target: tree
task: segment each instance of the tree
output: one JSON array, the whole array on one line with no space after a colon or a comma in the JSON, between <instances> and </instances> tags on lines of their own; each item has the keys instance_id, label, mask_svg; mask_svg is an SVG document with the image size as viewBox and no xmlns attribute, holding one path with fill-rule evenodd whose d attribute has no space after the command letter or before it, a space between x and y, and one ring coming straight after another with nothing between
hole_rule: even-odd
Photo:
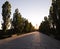
<instances>
[{"instance_id":1,"label":"tree","mask_svg":"<svg viewBox=\"0 0 60 49\"><path fill-rule=\"evenodd\" d=\"M21 33L25 32L29 32L33 30L34 30L34 28L31 23L29 23L27 19L23 18L19 12L19 11L20 10L16 9L14 14L13 17L13 24L15 32L20 34Z\"/></svg>"},{"instance_id":2,"label":"tree","mask_svg":"<svg viewBox=\"0 0 60 49\"><path fill-rule=\"evenodd\" d=\"M2 13L3 21L2 28L4 32L8 29L10 20L11 10L11 6L9 2L7 0L2 6Z\"/></svg>"},{"instance_id":3,"label":"tree","mask_svg":"<svg viewBox=\"0 0 60 49\"><path fill-rule=\"evenodd\" d=\"M45 34L49 35L50 33L50 27L49 22L47 17L45 15L44 20L45 21L42 21L41 25L39 27L39 31Z\"/></svg>"},{"instance_id":4,"label":"tree","mask_svg":"<svg viewBox=\"0 0 60 49\"><path fill-rule=\"evenodd\" d=\"M35 30L34 29L34 28L32 24L31 25L31 21L29 24L29 28L30 32Z\"/></svg>"},{"instance_id":5,"label":"tree","mask_svg":"<svg viewBox=\"0 0 60 49\"><path fill-rule=\"evenodd\" d=\"M13 17L13 25L16 32L22 32L23 28L23 20L21 14L20 14L18 9L16 9L14 14Z\"/></svg>"},{"instance_id":6,"label":"tree","mask_svg":"<svg viewBox=\"0 0 60 49\"><path fill-rule=\"evenodd\" d=\"M56 10L52 10L57 8L53 8L53 6L51 6L49 12L48 21L49 19L50 27L50 34L55 35L56 33L56 24L57 20L56 15ZM53 3L54 3L54 2L53 1Z\"/></svg>"},{"instance_id":7,"label":"tree","mask_svg":"<svg viewBox=\"0 0 60 49\"><path fill-rule=\"evenodd\" d=\"M31 21L29 24L28 20L25 20L24 25L25 23L24 28L23 32L24 31L25 32L29 32L34 31L34 28L32 24L31 25Z\"/></svg>"},{"instance_id":8,"label":"tree","mask_svg":"<svg viewBox=\"0 0 60 49\"><path fill-rule=\"evenodd\" d=\"M55 35L56 37L60 38L59 35L60 37L60 0L53 0L55 1L52 0L52 9L53 7L52 11L50 7L50 16L52 19L54 24L53 27L55 25L56 26L56 30Z\"/></svg>"},{"instance_id":9,"label":"tree","mask_svg":"<svg viewBox=\"0 0 60 49\"><path fill-rule=\"evenodd\" d=\"M25 20L24 25L25 23L24 28L24 32L29 32L29 25L28 20Z\"/></svg>"}]
</instances>

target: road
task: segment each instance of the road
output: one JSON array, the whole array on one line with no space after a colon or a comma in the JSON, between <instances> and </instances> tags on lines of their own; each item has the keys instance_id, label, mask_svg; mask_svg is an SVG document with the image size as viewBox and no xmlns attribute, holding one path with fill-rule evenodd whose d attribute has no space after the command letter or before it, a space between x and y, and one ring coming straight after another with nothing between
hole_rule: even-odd
<instances>
[{"instance_id":1,"label":"road","mask_svg":"<svg viewBox=\"0 0 60 49\"><path fill-rule=\"evenodd\" d=\"M25 34L19 36L15 36L1 40L0 41L0 49L60 49L60 41L58 41L50 37L48 37L48 36L43 34L36 31L37 32L33 32Z\"/></svg>"}]
</instances>

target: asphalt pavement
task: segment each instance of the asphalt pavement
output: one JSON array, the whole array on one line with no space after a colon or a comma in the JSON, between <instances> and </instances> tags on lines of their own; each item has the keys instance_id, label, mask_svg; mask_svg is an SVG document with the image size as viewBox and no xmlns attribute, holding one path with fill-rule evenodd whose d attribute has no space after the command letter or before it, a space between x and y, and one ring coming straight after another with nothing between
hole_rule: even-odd
<instances>
[{"instance_id":1,"label":"asphalt pavement","mask_svg":"<svg viewBox=\"0 0 60 49\"><path fill-rule=\"evenodd\" d=\"M60 41L59 41L48 36L39 32L35 31L36 32L33 32L21 35L17 36L15 35L9 38L4 39L0 40L0 49L60 49Z\"/></svg>"}]
</instances>

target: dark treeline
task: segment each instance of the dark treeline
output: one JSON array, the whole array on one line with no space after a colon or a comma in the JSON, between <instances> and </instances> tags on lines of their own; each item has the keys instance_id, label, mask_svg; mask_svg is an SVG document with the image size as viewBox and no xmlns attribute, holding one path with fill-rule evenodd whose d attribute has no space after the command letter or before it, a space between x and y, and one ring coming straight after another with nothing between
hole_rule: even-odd
<instances>
[{"instance_id":1,"label":"dark treeline","mask_svg":"<svg viewBox=\"0 0 60 49\"><path fill-rule=\"evenodd\" d=\"M15 9L15 11L13 15L13 19L9 18L11 17L11 5L7 0L2 6L2 17L3 21L2 26L2 30L0 30L0 40L2 38L9 37L14 34L19 34L17 35L21 34L31 32L35 30L32 24L31 25L31 21L30 23L25 17L24 19L18 9ZM7 28L11 27L10 28L10 29Z\"/></svg>"},{"instance_id":2,"label":"dark treeline","mask_svg":"<svg viewBox=\"0 0 60 49\"><path fill-rule=\"evenodd\" d=\"M52 3L50 8L48 17L45 16L44 18L44 22L43 20L41 24L39 27L39 31L43 33L51 36L59 40L60 40L60 0L52 0Z\"/></svg>"}]
</instances>

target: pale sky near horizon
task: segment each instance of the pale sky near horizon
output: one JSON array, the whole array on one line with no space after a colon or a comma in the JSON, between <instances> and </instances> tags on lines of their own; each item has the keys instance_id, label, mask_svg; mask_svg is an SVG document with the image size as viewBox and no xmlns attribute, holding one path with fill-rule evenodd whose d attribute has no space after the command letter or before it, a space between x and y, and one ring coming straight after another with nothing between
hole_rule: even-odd
<instances>
[{"instance_id":1,"label":"pale sky near horizon","mask_svg":"<svg viewBox=\"0 0 60 49\"><path fill-rule=\"evenodd\" d=\"M49 9L51 4L51 0L8 0L6 1L10 1L9 2L11 5L11 19L16 8L18 8L20 13L21 13L22 17L27 18L25 19L29 19L27 20L32 23L34 27L35 26L36 26L37 23L38 27L43 20L44 18L44 16L48 16L49 14ZM2 0L0 0L0 25L2 20L2 14L1 16L2 10L2 6L6 0Z\"/></svg>"}]
</instances>

